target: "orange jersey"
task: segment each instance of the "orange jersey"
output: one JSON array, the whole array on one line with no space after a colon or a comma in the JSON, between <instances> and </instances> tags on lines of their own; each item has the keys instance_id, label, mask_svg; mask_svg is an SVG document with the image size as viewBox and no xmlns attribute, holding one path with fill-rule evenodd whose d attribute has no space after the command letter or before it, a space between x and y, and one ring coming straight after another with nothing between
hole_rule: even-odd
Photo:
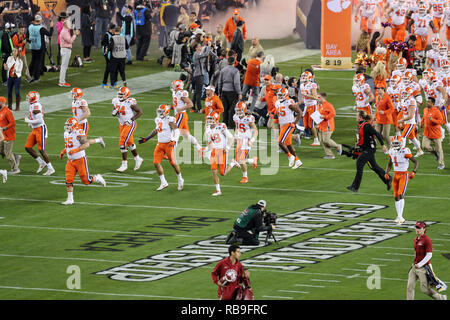
<instances>
[{"instance_id":1,"label":"orange jersey","mask_svg":"<svg viewBox=\"0 0 450 320\"><path fill-rule=\"evenodd\" d=\"M212 113L214 112L219 114L219 115L223 113L224 109L223 104L219 97L215 94L211 97L206 97L205 100L205 123L206 121L206 117Z\"/></svg>"}]
</instances>

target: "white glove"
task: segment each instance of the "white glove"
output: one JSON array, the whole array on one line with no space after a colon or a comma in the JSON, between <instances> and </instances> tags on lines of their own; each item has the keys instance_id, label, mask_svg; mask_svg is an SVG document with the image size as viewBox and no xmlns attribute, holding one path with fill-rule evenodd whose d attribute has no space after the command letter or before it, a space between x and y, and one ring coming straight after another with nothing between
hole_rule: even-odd
<instances>
[{"instance_id":1,"label":"white glove","mask_svg":"<svg viewBox=\"0 0 450 320\"><path fill-rule=\"evenodd\" d=\"M356 110L356 106L353 106L353 110L355 111Z\"/></svg>"},{"instance_id":2,"label":"white glove","mask_svg":"<svg viewBox=\"0 0 450 320\"><path fill-rule=\"evenodd\" d=\"M301 126L298 124L296 124L296 128L301 131L304 131L305 127L304 129L304 126Z\"/></svg>"},{"instance_id":3,"label":"white glove","mask_svg":"<svg viewBox=\"0 0 450 320\"><path fill-rule=\"evenodd\" d=\"M124 123L124 125L129 126L133 125L132 124L132 120L126 120Z\"/></svg>"},{"instance_id":4,"label":"white glove","mask_svg":"<svg viewBox=\"0 0 450 320\"><path fill-rule=\"evenodd\" d=\"M228 152L230 150L230 146L226 146L226 151Z\"/></svg>"},{"instance_id":5,"label":"white glove","mask_svg":"<svg viewBox=\"0 0 450 320\"><path fill-rule=\"evenodd\" d=\"M25 118L24 121L28 123L29 123L30 119L29 118Z\"/></svg>"},{"instance_id":6,"label":"white glove","mask_svg":"<svg viewBox=\"0 0 450 320\"><path fill-rule=\"evenodd\" d=\"M112 112L112 116L117 116L118 114L118 110L114 108Z\"/></svg>"},{"instance_id":7,"label":"white glove","mask_svg":"<svg viewBox=\"0 0 450 320\"><path fill-rule=\"evenodd\" d=\"M250 145L252 146L254 144L255 140L256 139L252 137L250 140Z\"/></svg>"}]
</instances>

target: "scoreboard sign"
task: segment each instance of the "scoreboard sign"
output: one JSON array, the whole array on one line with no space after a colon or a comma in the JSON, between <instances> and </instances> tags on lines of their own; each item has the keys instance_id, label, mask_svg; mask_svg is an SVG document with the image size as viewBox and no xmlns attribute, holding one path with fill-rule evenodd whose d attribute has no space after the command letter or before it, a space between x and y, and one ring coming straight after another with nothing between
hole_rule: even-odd
<instances>
[{"instance_id":1,"label":"scoreboard sign","mask_svg":"<svg viewBox=\"0 0 450 320\"><path fill-rule=\"evenodd\" d=\"M321 67L325 69L348 69L352 68L351 49L351 34L352 12L351 0L322 0L321 47Z\"/></svg>"}]
</instances>

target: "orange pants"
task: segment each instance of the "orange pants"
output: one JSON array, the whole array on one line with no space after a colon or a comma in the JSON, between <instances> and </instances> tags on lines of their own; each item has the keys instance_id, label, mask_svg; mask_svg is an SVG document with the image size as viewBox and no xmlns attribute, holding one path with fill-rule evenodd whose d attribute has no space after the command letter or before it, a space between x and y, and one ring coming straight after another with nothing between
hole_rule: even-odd
<instances>
[{"instance_id":1,"label":"orange pants","mask_svg":"<svg viewBox=\"0 0 450 320\"><path fill-rule=\"evenodd\" d=\"M75 160L68 160L66 164L65 171L66 180L66 184L72 184L74 181L75 176L77 171L83 184L87 185L93 182L93 180L89 173L88 164L88 160L86 156L83 157Z\"/></svg>"},{"instance_id":2,"label":"orange pants","mask_svg":"<svg viewBox=\"0 0 450 320\"><path fill-rule=\"evenodd\" d=\"M446 26L446 36L447 40L450 40L450 27L448 26Z\"/></svg>"},{"instance_id":3,"label":"orange pants","mask_svg":"<svg viewBox=\"0 0 450 320\"><path fill-rule=\"evenodd\" d=\"M395 128L399 128L398 127L397 121L399 112L394 108L394 111L392 113L393 124Z\"/></svg>"},{"instance_id":4,"label":"orange pants","mask_svg":"<svg viewBox=\"0 0 450 320\"><path fill-rule=\"evenodd\" d=\"M392 24L391 27L392 37L394 41L403 42L405 42L404 41L406 34L406 23L405 23L401 25L396 25Z\"/></svg>"},{"instance_id":5,"label":"orange pants","mask_svg":"<svg viewBox=\"0 0 450 320\"><path fill-rule=\"evenodd\" d=\"M433 19L433 23L435 30L436 33L439 33L441 25L441 19L443 18L438 17L434 17Z\"/></svg>"},{"instance_id":6,"label":"orange pants","mask_svg":"<svg viewBox=\"0 0 450 320\"><path fill-rule=\"evenodd\" d=\"M188 116L186 112L181 112L176 115L176 123L179 129L183 129L189 131L188 120Z\"/></svg>"},{"instance_id":7,"label":"orange pants","mask_svg":"<svg viewBox=\"0 0 450 320\"><path fill-rule=\"evenodd\" d=\"M211 166L211 170L217 170L219 167L219 172L222 176L226 174L227 170L227 153L225 149L213 149L211 153L210 160Z\"/></svg>"},{"instance_id":8,"label":"orange pants","mask_svg":"<svg viewBox=\"0 0 450 320\"><path fill-rule=\"evenodd\" d=\"M403 128L403 130L401 136L404 138L414 139L416 136L416 125L414 124L405 124Z\"/></svg>"},{"instance_id":9,"label":"orange pants","mask_svg":"<svg viewBox=\"0 0 450 320\"><path fill-rule=\"evenodd\" d=\"M157 164L161 163L164 157L166 154L170 164L173 165L176 163L175 159L174 142L163 143L159 142L158 142L154 150L154 159L152 163Z\"/></svg>"},{"instance_id":10,"label":"orange pants","mask_svg":"<svg viewBox=\"0 0 450 320\"><path fill-rule=\"evenodd\" d=\"M281 128L278 140L278 142L282 142L287 146L291 145L292 143L292 133L294 130L294 129L289 122L288 124L284 124Z\"/></svg>"},{"instance_id":11,"label":"orange pants","mask_svg":"<svg viewBox=\"0 0 450 320\"><path fill-rule=\"evenodd\" d=\"M408 177L408 173L407 171L405 172L394 172L394 175L392 183L392 187L394 195L394 197L403 196L405 194L409 178Z\"/></svg>"},{"instance_id":12,"label":"orange pants","mask_svg":"<svg viewBox=\"0 0 450 320\"><path fill-rule=\"evenodd\" d=\"M371 106L369 105L365 107L358 107L357 106L356 111L362 110L366 112L366 114L371 115L372 115L371 108Z\"/></svg>"},{"instance_id":13,"label":"orange pants","mask_svg":"<svg viewBox=\"0 0 450 320\"><path fill-rule=\"evenodd\" d=\"M36 128L35 127L29 135L26 142L25 148L33 148L37 143L38 147L38 150L45 150L47 129L46 125L43 125L43 126Z\"/></svg>"},{"instance_id":14,"label":"orange pants","mask_svg":"<svg viewBox=\"0 0 450 320\"><path fill-rule=\"evenodd\" d=\"M416 39L415 46L416 50L421 51L425 50L425 47L426 49L428 39L428 35L421 36L416 34L417 41Z\"/></svg>"},{"instance_id":15,"label":"orange pants","mask_svg":"<svg viewBox=\"0 0 450 320\"><path fill-rule=\"evenodd\" d=\"M85 136L87 137L88 133L90 126L89 128L89 124L90 123L87 122L79 124L79 129L82 130L83 130Z\"/></svg>"},{"instance_id":16,"label":"orange pants","mask_svg":"<svg viewBox=\"0 0 450 320\"><path fill-rule=\"evenodd\" d=\"M134 120L131 126L124 125L120 125L120 134L119 145L122 146L130 146L134 144L134 141L133 134L137 126L137 124Z\"/></svg>"},{"instance_id":17,"label":"orange pants","mask_svg":"<svg viewBox=\"0 0 450 320\"><path fill-rule=\"evenodd\" d=\"M316 111L316 106L312 105L314 106L308 106L306 107L306 111L303 117L303 121L305 129L312 128L313 126L313 120L310 115Z\"/></svg>"},{"instance_id":18,"label":"orange pants","mask_svg":"<svg viewBox=\"0 0 450 320\"><path fill-rule=\"evenodd\" d=\"M249 153L249 149L242 149L242 140L238 138L235 151L235 160L239 162L241 162L247 159Z\"/></svg>"},{"instance_id":19,"label":"orange pants","mask_svg":"<svg viewBox=\"0 0 450 320\"><path fill-rule=\"evenodd\" d=\"M369 23L370 23L372 27L376 19L372 18L370 18L361 16L361 30L370 33L372 32L372 28L369 28Z\"/></svg>"}]
</instances>

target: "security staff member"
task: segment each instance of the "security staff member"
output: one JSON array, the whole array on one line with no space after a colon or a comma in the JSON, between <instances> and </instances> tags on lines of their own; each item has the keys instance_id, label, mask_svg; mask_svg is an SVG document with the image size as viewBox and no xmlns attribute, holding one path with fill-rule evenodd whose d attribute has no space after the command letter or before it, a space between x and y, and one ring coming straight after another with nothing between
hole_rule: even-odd
<instances>
[{"instance_id":1,"label":"security staff member","mask_svg":"<svg viewBox=\"0 0 450 320\"><path fill-rule=\"evenodd\" d=\"M361 153L356 161L356 167L357 171L352 185L348 186L347 189L354 192L357 192L361 183L363 173L363 169L366 163L369 163L369 167L376 172L379 177L387 186L387 190L390 190L392 183L392 178L390 175L388 180L385 179L385 172L376 162L375 158L376 144L375 137L377 138L382 146L383 153L387 153L387 148L384 144L382 137L373 127L369 122L371 121L371 116L366 114L362 109L357 112L356 119L358 124L357 135L357 146L361 149Z\"/></svg>"},{"instance_id":2,"label":"security staff member","mask_svg":"<svg viewBox=\"0 0 450 320\"><path fill-rule=\"evenodd\" d=\"M121 30L121 27L117 26L114 30L114 34L110 40L109 49L111 53L110 63L111 83L115 88L119 88L117 81L118 73L119 71L123 82L123 86L126 86L125 66L126 52L129 48L128 42L126 40L124 36L120 34Z\"/></svg>"},{"instance_id":3,"label":"security staff member","mask_svg":"<svg viewBox=\"0 0 450 320\"><path fill-rule=\"evenodd\" d=\"M53 20L50 21L50 29L48 32L42 25L42 18L40 15L36 15L33 23L28 28L27 40L29 41L32 56L31 58L31 62L29 66L30 74L32 78L31 82L40 80L42 70L44 61L44 56L46 48L45 40L44 36L51 37L53 33Z\"/></svg>"},{"instance_id":4,"label":"security staff member","mask_svg":"<svg viewBox=\"0 0 450 320\"><path fill-rule=\"evenodd\" d=\"M233 228L233 230L229 235L227 239L227 244L238 243L244 245L259 245L259 233L263 231L272 231L276 227L273 225L263 226L263 217L265 212L266 206L266 200L260 200L256 205L252 205L243 211L235 221Z\"/></svg>"},{"instance_id":5,"label":"security staff member","mask_svg":"<svg viewBox=\"0 0 450 320\"><path fill-rule=\"evenodd\" d=\"M144 5L144 2L141 0L135 2L134 18L136 25L136 42L137 46L136 51L136 60L140 61L144 61L144 58L147 54L148 46L149 48L152 32L151 20L152 12L152 8L148 5Z\"/></svg>"}]
</instances>

